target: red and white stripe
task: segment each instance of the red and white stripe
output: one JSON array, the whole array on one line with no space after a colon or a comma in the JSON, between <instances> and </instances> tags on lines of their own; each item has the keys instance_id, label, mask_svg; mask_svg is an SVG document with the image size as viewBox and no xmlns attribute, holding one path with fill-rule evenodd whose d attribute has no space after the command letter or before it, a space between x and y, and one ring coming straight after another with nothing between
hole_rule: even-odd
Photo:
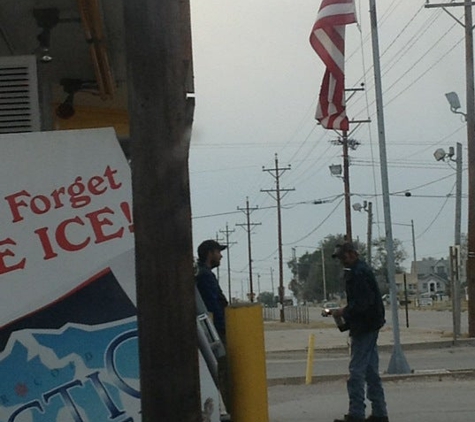
<instances>
[{"instance_id":1,"label":"red and white stripe","mask_svg":"<svg viewBox=\"0 0 475 422\"><path fill-rule=\"evenodd\" d=\"M324 128L340 130L349 130L349 123L345 107L344 62L345 42L345 25L356 22L356 16L354 0L323 0L310 36L310 42L313 48L325 64L326 68L321 87L317 109L315 118L321 123Z\"/></svg>"}]
</instances>

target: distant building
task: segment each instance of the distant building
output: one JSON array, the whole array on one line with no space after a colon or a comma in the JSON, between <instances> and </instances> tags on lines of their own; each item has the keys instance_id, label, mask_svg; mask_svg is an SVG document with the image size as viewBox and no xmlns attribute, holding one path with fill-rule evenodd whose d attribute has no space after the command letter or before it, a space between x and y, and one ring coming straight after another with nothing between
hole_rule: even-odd
<instances>
[{"instance_id":1,"label":"distant building","mask_svg":"<svg viewBox=\"0 0 475 422\"><path fill-rule=\"evenodd\" d=\"M406 282L407 290L409 295L424 294L444 296L450 293L450 263L448 259L443 258L439 259L431 258L425 258L422 260L411 263L411 273L406 274ZM404 274L396 274L396 283L398 292L404 292ZM414 271L417 270L417 277Z\"/></svg>"},{"instance_id":2,"label":"distant building","mask_svg":"<svg viewBox=\"0 0 475 422\"><path fill-rule=\"evenodd\" d=\"M409 296L417 293L417 280L414 274L405 274L406 278L406 285ZM404 274L396 274L395 278L396 280L396 284L398 292L404 292Z\"/></svg>"},{"instance_id":3,"label":"distant building","mask_svg":"<svg viewBox=\"0 0 475 422\"><path fill-rule=\"evenodd\" d=\"M441 277L436 274L428 274L419 278L418 286L419 284L419 293L423 294L423 293L443 295L447 295L450 291L450 283L448 279Z\"/></svg>"},{"instance_id":4,"label":"distant building","mask_svg":"<svg viewBox=\"0 0 475 422\"><path fill-rule=\"evenodd\" d=\"M416 265L414 265L414 260L411 264L411 273L415 273L414 269L418 270L417 271L418 278L431 274L435 274L439 276L448 280L450 273L450 264L449 260L445 258L437 259L430 257L428 258L424 258L420 261L416 261Z\"/></svg>"}]
</instances>

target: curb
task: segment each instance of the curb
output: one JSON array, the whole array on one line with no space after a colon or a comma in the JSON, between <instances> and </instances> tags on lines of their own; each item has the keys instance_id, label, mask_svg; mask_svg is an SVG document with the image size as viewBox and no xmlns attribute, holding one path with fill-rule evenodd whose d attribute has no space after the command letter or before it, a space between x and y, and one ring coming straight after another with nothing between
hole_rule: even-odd
<instances>
[{"instance_id":1,"label":"curb","mask_svg":"<svg viewBox=\"0 0 475 422\"><path fill-rule=\"evenodd\" d=\"M411 381L418 380L427 380L434 379L438 381L449 378L454 379L475 379L475 369L467 369L465 370L451 370L423 371L407 374L380 374L383 382ZM277 378L267 379L267 386L269 387L281 385L305 385L305 376L299 377ZM319 384L338 381L346 381L348 374L340 374L338 375L324 375L312 377L312 381L311 384Z\"/></svg>"},{"instance_id":2,"label":"curb","mask_svg":"<svg viewBox=\"0 0 475 422\"><path fill-rule=\"evenodd\" d=\"M467 339L458 339L456 343L451 340L441 340L424 342L401 344L403 351L406 351L447 348L454 347L475 347L475 339L471 338ZM349 350L349 346L338 346L334 347L313 349L315 354L333 354L337 353L344 354L348 354ZM275 358L281 355L304 353L307 353L308 348L303 348L301 349L295 349L272 351L267 351L265 355L269 358ZM389 352L393 350L393 344L383 344L378 346L378 350L381 352Z\"/></svg>"}]
</instances>

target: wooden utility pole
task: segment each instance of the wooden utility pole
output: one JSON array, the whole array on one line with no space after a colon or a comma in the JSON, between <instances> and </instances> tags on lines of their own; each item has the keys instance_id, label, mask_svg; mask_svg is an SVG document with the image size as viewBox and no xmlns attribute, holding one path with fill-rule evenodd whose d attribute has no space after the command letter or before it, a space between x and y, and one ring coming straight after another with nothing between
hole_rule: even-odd
<instances>
[{"instance_id":1,"label":"wooden utility pole","mask_svg":"<svg viewBox=\"0 0 475 422\"><path fill-rule=\"evenodd\" d=\"M322 243L321 253L322 265L322 271L323 291L323 297L324 303L327 299L327 295L326 278L325 256L324 251L324 247Z\"/></svg>"},{"instance_id":2,"label":"wooden utility pole","mask_svg":"<svg viewBox=\"0 0 475 422\"><path fill-rule=\"evenodd\" d=\"M228 299L230 303L232 302L231 283L231 277L230 256L230 246L237 243L235 242L230 242L229 239L230 234L234 233L235 232L234 228L233 230L229 230L228 225L228 223L226 223L226 229L224 230L220 230L221 233L225 234L226 239L226 243L227 249L226 247L227 257L227 263L228 285Z\"/></svg>"},{"instance_id":3,"label":"wooden utility pole","mask_svg":"<svg viewBox=\"0 0 475 422\"><path fill-rule=\"evenodd\" d=\"M351 201L350 182L349 165L348 142L348 132L344 130L342 135L343 151L343 175L344 187L345 209L346 232L346 236L345 240L348 242L352 242L352 235L351 212Z\"/></svg>"},{"instance_id":4,"label":"wooden utility pole","mask_svg":"<svg viewBox=\"0 0 475 422\"><path fill-rule=\"evenodd\" d=\"M224 239L219 237L219 232L216 232L215 241L221 244L222 244ZM220 281L220 268L219 265L216 269L216 275L219 283Z\"/></svg>"},{"instance_id":5,"label":"wooden utility pole","mask_svg":"<svg viewBox=\"0 0 475 422\"><path fill-rule=\"evenodd\" d=\"M189 0L136 0L124 2L128 72L129 111L131 126L133 209L134 216L141 397L143 422L197 422L202 421L201 407L194 289L188 159L194 103L189 94L193 91L190 16Z\"/></svg>"},{"instance_id":6,"label":"wooden utility pole","mask_svg":"<svg viewBox=\"0 0 475 422\"><path fill-rule=\"evenodd\" d=\"M258 207L252 208L249 207L249 201L246 197L246 208L242 208L238 207L237 209L244 212L246 216L246 223L236 224L237 226L241 226L247 231L248 237L248 254L249 276L249 289L250 289L249 293L250 301L254 302L253 282L252 261L251 233L254 226L261 225L261 223L252 223L250 220L250 216L252 212L258 209Z\"/></svg>"},{"instance_id":7,"label":"wooden utility pole","mask_svg":"<svg viewBox=\"0 0 475 422\"><path fill-rule=\"evenodd\" d=\"M335 145L342 145L343 171L344 192L345 206L345 219L346 229L345 240L352 243L352 230L351 207L350 173L350 164L349 149L355 150L360 144L357 140L349 138L352 132L342 131L338 139L330 141ZM365 89L361 87L362 88L351 88L345 89L345 92L352 92L346 101L347 101L358 91L362 91ZM368 119L362 120L357 120L353 119L348 123L353 124L368 123L372 121ZM336 174L331 174L336 176L341 177L341 170Z\"/></svg>"},{"instance_id":8,"label":"wooden utility pole","mask_svg":"<svg viewBox=\"0 0 475 422\"><path fill-rule=\"evenodd\" d=\"M474 79L473 22L472 7L475 3L470 0L456 2L431 4L427 3L424 7L431 8L441 8L463 26L465 31L465 49L466 93L466 110L468 161L468 255L466 265L466 279L468 290L468 331L469 337L475 337L475 86ZM463 23L448 10L453 7L464 7L464 21Z\"/></svg>"},{"instance_id":9,"label":"wooden utility pole","mask_svg":"<svg viewBox=\"0 0 475 422\"><path fill-rule=\"evenodd\" d=\"M271 266L270 269L270 271L271 285L273 297L273 299L275 298L274 283L274 279L273 274L274 270Z\"/></svg>"},{"instance_id":10,"label":"wooden utility pole","mask_svg":"<svg viewBox=\"0 0 475 422\"><path fill-rule=\"evenodd\" d=\"M372 236L373 216L372 203L371 201L367 203L367 210L366 210L368 214L367 229L367 259L368 265L372 266Z\"/></svg>"},{"instance_id":11,"label":"wooden utility pole","mask_svg":"<svg viewBox=\"0 0 475 422\"><path fill-rule=\"evenodd\" d=\"M284 168L279 168L278 155L275 153L275 167L267 169L263 167L263 171L269 172L275 179L276 188L267 190L261 189L261 192L267 192L277 201L277 217L278 239L279 270L279 287L280 319L281 322L285 322L284 303L284 292L285 292L283 280L283 268L282 233L281 210L281 200L282 198L281 193L285 194L296 189L282 189L280 186L280 177L285 171L290 170L290 165Z\"/></svg>"}]
</instances>

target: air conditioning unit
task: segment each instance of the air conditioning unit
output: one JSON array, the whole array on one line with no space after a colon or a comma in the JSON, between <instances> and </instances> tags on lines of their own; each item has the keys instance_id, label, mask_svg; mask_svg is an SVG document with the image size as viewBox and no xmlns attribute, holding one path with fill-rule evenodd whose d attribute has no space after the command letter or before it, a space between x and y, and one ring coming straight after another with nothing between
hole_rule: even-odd
<instances>
[{"instance_id":1,"label":"air conditioning unit","mask_svg":"<svg viewBox=\"0 0 475 422\"><path fill-rule=\"evenodd\" d=\"M36 56L9 56L7 57L0 57L0 133L14 133L40 131L41 129L39 100L38 95L38 84L36 60Z\"/></svg>"}]
</instances>

